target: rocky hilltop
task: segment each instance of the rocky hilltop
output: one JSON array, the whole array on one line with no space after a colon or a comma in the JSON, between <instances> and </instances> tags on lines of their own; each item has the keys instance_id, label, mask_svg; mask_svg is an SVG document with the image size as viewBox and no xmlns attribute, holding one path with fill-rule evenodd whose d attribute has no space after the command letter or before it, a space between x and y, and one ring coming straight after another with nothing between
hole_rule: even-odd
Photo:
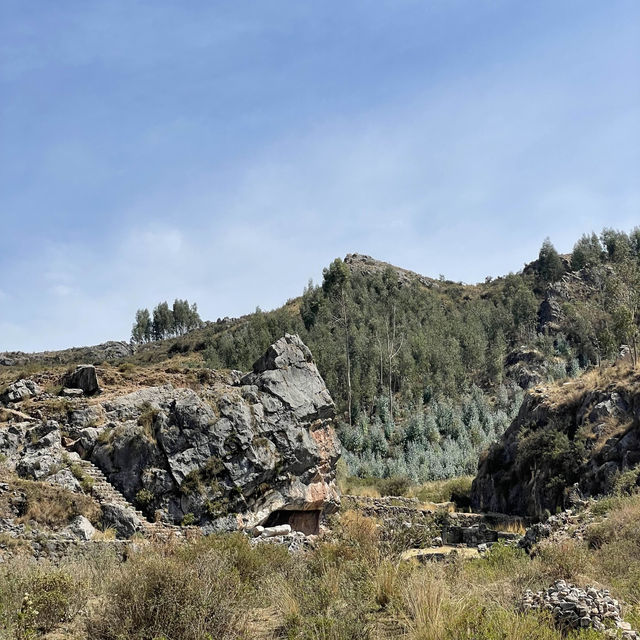
<instances>
[{"instance_id":1,"label":"rocky hilltop","mask_svg":"<svg viewBox=\"0 0 640 640\"><path fill-rule=\"evenodd\" d=\"M545 387L538 387L528 392L517 417L498 442L481 458L472 489L472 506L479 510L534 516L541 516L547 511L553 513L584 497L609 493L621 482L636 483L639 473L630 470L640 462L640 374L626 363L592 371L575 380Z\"/></svg>"},{"instance_id":2,"label":"rocky hilltop","mask_svg":"<svg viewBox=\"0 0 640 640\"><path fill-rule=\"evenodd\" d=\"M131 356L134 352L130 344L123 341L110 341L98 345L83 347L73 347L68 349L30 353L20 352L0 352L0 366L11 367L25 365L32 363L40 363L52 365L61 364L67 364L75 362L87 362L94 363L119 360Z\"/></svg>"},{"instance_id":3,"label":"rocky hilltop","mask_svg":"<svg viewBox=\"0 0 640 640\"><path fill-rule=\"evenodd\" d=\"M82 488L67 467L75 461L99 481L93 492L96 498L101 492L121 496L120 504L103 507L103 514L126 534L140 529L141 513L126 513L128 503L137 505L149 521L202 525L205 531L241 529L286 524L305 533L317 533L321 514L335 510L340 502L334 472L340 450L333 426L334 404L305 344L297 336L288 334L271 345L249 373L200 371L198 384L180 384L181 378L160 385L142 384L130 392L111 382L105 372L106 387L98 394L87 366L59 378L58 382L86 381L86 390L63 387L64 398L54 396L33 380L16 381L4 391L5 407L0 416L0 454L21 477L63 484L75 492ZM127 519L130 526L119 526Z\"/></svg>"},{"instance_id":4,"label":"rocky hilltop","mask_svg":"<svg viewBox=\"0 0 640 640\"><path fill-rule=\"evenodd\" d=\"M397 278L399 286L408 286L414 283L418 283L428 288L438 288L439 284L437 280L421 275L417 273L374 258L364 254L353 253L345 255L344 262L352 273L358 273L366 276L377 275L381 275L387 272L393 273Z\"/></svg>"}]
</instances>

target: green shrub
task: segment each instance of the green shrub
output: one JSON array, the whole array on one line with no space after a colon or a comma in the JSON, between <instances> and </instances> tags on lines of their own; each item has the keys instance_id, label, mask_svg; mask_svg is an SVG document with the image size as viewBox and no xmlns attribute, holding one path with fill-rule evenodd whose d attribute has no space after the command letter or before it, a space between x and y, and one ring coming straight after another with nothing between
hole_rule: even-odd
<instances>
[{"instance_id":1,"label":"green shrub","mask_svg":"<svg viewBox=\"0 0 640 640\"><path fill-rule=\"evenodd\" d=\"M613 493L616 495L629 495L638 490L638 486L640 482L640 467L635 467L622 472L618 472L615 477L613 487Z\"/></svg>"},{"instance_id":2,"label":"green shrub","mask_svg":"<svg viewBox=\"0 0 640 640\"><path fill-rule=\"evenodd\" d=\"M203 485L198 470L193 470L186 475L180 486L180 492L186 495L201 495L203 492Z\"/></svg>"},{"instance_id":3,"label":"green shrub","mask_svg":"<svg viewBox=\"0 0 640 640\"><path fill-rule=\"evenodd\" d=\"M193 513L189 512L183 517L181 522L182 526L189 526L193 525L196 521L196 519Z\"/></svg>"},{"instance_id":4,"label":"green shrub","mask_svg":"<svg viewBox=\"0 0 640 640\"><path fill-rule=\"evenodd\" d=\"M155 495L149 489L143 488L136 493L135 500L136 504L143 508L148 507L153 503L155 499Z\"/></svg>"},{"instance_id":5,"label":"green shrub","mask_svg":"<svg viewBox=\"0 0 640 640\"><path fill-rule=\"evenodd\" d=\"M409 478L405 476L395 476L378 481L378 486L381 496L405 496L411 485Z\"/></svg>"}]
</instances>

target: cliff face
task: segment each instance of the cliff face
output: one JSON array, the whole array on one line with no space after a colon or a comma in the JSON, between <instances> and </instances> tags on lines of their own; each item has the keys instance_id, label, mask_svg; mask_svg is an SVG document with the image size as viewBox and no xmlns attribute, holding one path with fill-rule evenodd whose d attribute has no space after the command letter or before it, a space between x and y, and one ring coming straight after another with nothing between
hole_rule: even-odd
<instances>
[{"instance_id":1,"label":"cliff face","mask_svg":"<svg viewBox=\"0 0 640 640\"><path fill-rule=\"evenodd\" d=\"M528 393L517 417L498 443L482 456L472 488L472 507L478 510L533 516L540 516L547 510L553 513L559 508L565 508L577 494L593 496L611 492L621 480L621 474L640 464L640 375L624 365L603 370L591 372L575 380L544 389L536 389ZM625 482L635 482L638 475L633 472L625 478Z\"/></svg>"},{"instance_id":2,"label":"cliff face","mask_svg":"<svg viewBox=\"0 0 640 640\"><path fill-rule=\"evenodd\" d=\"M12 427L10 444L7 440L5 456L13 461L19 473L27 477L46 477L59 467L66 451L74 451L101 469L107 480L151 519L158 518L170 523L201 524L206 530L248 528L261 524L290 524L307 532L316 531L321 511L332 511L340 504L334 469L341 450L332 423L335 407L308 349L297 336L287 335L272 345L247 376L235 371L228 374L203 371L203 382L195 389L171 385L145 386L128 394L112 390L91 399L65 399L67 414L56 422L43 423L41 438L35 426L21 434L20 428Z\"/></svg>"}]
</instances>

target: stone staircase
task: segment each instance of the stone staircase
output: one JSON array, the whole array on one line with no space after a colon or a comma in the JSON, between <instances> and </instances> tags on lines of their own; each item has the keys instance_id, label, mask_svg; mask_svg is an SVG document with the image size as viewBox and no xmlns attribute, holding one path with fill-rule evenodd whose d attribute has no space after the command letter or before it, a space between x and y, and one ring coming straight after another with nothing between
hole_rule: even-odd
<instances>
[{"instance_id":1,"label":"stone staircase","mask_svg":"<svg viewBox=\"0 0 640 640\"><path fill-rule=\"evenodd\" d=\"M172 538L186 538L201 535L200 527L183 527L162 522L152 522L147 519L144 514L127 500L124 495L113 486L99 468L88 460L81 459L76 463L81 466L83 473L93 481L91 494L100 505L108 503L115 504L135 515L141 524L141 533L146 537L166 540Z\"/></svg>"}]
</instances>

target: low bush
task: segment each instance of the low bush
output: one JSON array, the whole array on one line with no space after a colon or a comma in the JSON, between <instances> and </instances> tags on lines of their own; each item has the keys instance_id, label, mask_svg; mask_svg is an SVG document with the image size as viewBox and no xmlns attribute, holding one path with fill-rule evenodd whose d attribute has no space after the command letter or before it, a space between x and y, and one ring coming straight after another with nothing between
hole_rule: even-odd
<instances>
[{"instance_id":1,"label":"low bush","mask_svg":"<svg viewBox=\"0 0 640 640\"><path fill-rule=\"evenodd\" d=\"M200 640L237 638L241 620L240 601L245 590L231 559L216 553L205 553L197 558L192 555L185 557L181 553L166 555L158 551L132 557L109 583L103 608L90 626L91 637L103 640L136 639L166 637L178 640Z\"/></svg>"},{"instance_id":2,"label":"low bush","mask_svg":"<svg viewBox=\"0 0 640 640\"><path fill-rule=\"evenodd\" d=\"M454 502L459 510L470 507L470 495L473 476L461 476L459 477L426 483L415 488L411 491L411 495L413 495L423 502L441 503L444 502Z\"/></svg>"},{"instance_id":3,"label":"low bush","mask_svg":"<svg viewBox=\"0 0 640 640\"><path fill-rule=\"evenodd\" d=\"M545 614L524 615L519 612L519 602L525 589L540 590L561 577L582 585L599 583L611 589L613 596L627 602L627 619L637 625L640 620L640 534L636 531L640 513L640 496L623 496L608 504L608 518L587 537L598 535L598 545L574 541L541 545L535 558L510 545L496 543L485 557L421 565L403 561L381 533L378 521L353 510L341 513L330 535L308 553L291 555L282 546L266 544L255 547L245 535L213 535L188 544L172 543L141 545L122 562L100 556L77 559L64 566L36 565L15 557L0 565L0 639L40 638L61 624L74 624L78 636L95 640L160 640L223 640L256 638L298 640L389 640L402 637L408 640L586 640L598 638L592 631L566 633L556 629Z\"/></svg>"},{"instance_id":4,"label":"low bush","mask_svg":"<svg viewBox=\"0 0 640 640\"><path fill-rule=\"evenodd\" d=\"M38 637L56 628L59 624L73 619L86 604L86 584L75 576L67 569L45 565L39 566L16 559L13 565L2 569L0 575L0 626L12 632L13 636L4 636L0 630L0 638L13 637L19 640Z\"/></svg>"}]
</instances>

